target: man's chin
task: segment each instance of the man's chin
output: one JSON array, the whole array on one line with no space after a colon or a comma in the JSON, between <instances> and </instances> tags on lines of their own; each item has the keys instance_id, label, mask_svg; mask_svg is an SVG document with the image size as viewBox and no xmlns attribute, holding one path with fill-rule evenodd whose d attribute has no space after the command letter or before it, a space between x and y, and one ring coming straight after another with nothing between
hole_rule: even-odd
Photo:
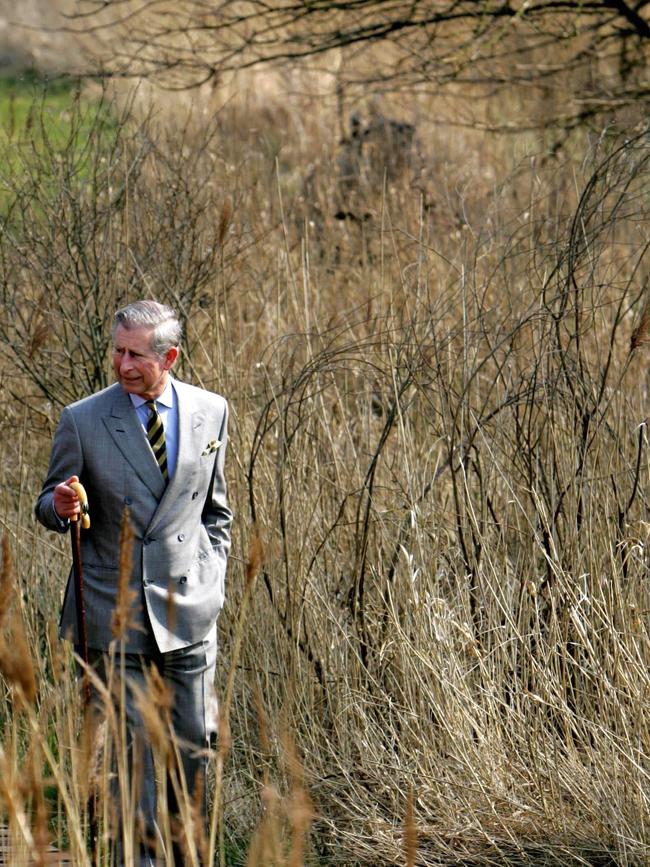
<instances>
[{"instance_id":1,"label":"man's chin","mask_svg":"<svg viewBox=\"0 0 650 867\"><path fill-rule=\"evenodd\" d=\"M121 379L119 381L124 390L131 394L139 394L143 387L142 381L132 381Z\"/></svg>"}]
</instances>

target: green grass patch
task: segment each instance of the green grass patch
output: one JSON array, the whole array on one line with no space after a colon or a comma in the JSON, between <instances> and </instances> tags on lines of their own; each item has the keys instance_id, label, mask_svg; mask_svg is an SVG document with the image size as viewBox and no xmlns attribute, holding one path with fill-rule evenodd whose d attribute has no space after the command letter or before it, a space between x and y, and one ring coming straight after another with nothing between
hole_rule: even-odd
<instances>
[{"instance_id":1,"label":"green grass patch","mask_svg":"<svg viewBox=\"0 0 650 867\"><path fill-rule=\"evenodd\" d=\"M48 190L55 191L58 185L83 182L91 176L96 165L98 149L110 149L114 142L118 126L112 104L99 92L92 91L82 80L66 77L43 79L30 72L16 76L0 78L0 214L7 215L19 198L24 202L26 190L41 191L36 195L49 199Z\"/></svg>"},{"instance_id":2,"label":"green grass patch","mask_svg":"<svg viewBox=\"0 0 650 867\"><path fill-rule=\"evenodd\" d=\"M3 141L17 145L33 142L35 130L44 134L43 138L55 145L65 144L74 128L75 108L81 103L85 109L86 123L92 123L93 117L100 108L101 100L85 95L82 81L77 79L62 77L54 79L42 79L29 71L22 75L0 78L0 133Z\"/></svg>"}]
</instances>

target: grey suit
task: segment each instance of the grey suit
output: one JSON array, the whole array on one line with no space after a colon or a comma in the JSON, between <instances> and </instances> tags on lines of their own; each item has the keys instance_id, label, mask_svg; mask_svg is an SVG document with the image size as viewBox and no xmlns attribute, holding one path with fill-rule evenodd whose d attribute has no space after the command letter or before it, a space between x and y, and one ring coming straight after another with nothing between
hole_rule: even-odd
<instances>
[{"instance_id":1,"label":"grey suit","mask_svg":"<svg viewBox=\"0 0 650 867\"><path fill-rule=\"evenodd\" d=\"M232 513L227 505L224 460L227 438L227 404L223 397L174 380L178 414L178 453L175 471L167 488L128 393L118 383L65 408L55 435L48 473L36 505L36 516L48 528L63 533L69 525L57 517L53 503L54 487L76 473L87 492L92 526L81 533L85 610L91 658L100 673L106 661L104 654L113 638L111 627L118 585L120 528L124 509L128 507L134 538L130 586L136 601L132 612L135 625L125 637L125 662L129 682L126 711L132 743L145 741L144 726L129 686L145 687L145 668L155 664L174 693L173 724L180 741L193 746L180 750L189 791L202 773L205 786L205 745L214 727L210 696L216 661L216 621L224 599L224 586ZM138 805L149 835L156 833L156 793L151 752L147 747ZM61 634L77 643L74 583L69 576L60 624ZM154 864L153 857L144 846L140 864Z\"/></svg>"},{"instance_id":2,"label":"grey suit","mask_svg":"<svg viewBox=\"0 0 650 867\"><path fill-rule=\"evenodd\" d=\"M76 473L87 491L92 526L80 535L84 575L84 595L90 647L108 649L117 587L120 527L124 508L128 507L134 538L131 586L139 602L134 611L139 627L128 632L127 652L149 652L153 646L163 653L194 644L204 638L214 624L224 601L224 583L232 517L227 501L223 466L227 436L227 405L223 397L174 380L178 403L179 439L177 468L167 489L128 394L117 384L65 408L53 443L49 471L36 506L37 517L48 528L62 532L68 527L57 518L53 505L54 486ZM76 640L74 585L68 580L60 628Z\"/></svg>"}]
</instances>

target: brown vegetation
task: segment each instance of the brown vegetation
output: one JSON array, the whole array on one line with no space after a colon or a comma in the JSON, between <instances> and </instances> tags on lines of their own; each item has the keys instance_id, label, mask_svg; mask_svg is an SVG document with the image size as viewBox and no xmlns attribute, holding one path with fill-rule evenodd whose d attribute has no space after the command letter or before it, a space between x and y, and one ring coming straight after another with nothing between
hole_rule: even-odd
<instances>
[{"instance_id":1,"label":"brown vegetation","mask_svg":"<svg viewBox=\"0 0 650 867\"><path fill-rule=\"evenodd\" d=\"M379 864L643 864L648 856L650 638L648 628L647 266L650 140L642 127L579 133L562 151L544 134L496 140L431 124L440 102L422 97L340 104L303 95L282 103L250 91L225 104L218 92L200 92L187 112L180 99L147 114L122 101L116 125L94 124L81 154L73 142L24 150L24 170L1 178L7 197L0 237L2 522L7 537L1 587L14 586L13 612L0 625L24 621L35 691L3 671L0 803L16 846L38 858L45 807L51 835L84 864L89 765L94 765L102 828L109 820L106 759L79 754L80 715L70 660L51 636L67 561L66 543L39 530L29 517L61 405L107 383L111 311L127 299L150 294L178 306L187 330L181 375L227 395L231 403L230 494L237 517L227 605L220 624L220 740L214 755L213 819L206 838L193 831L193 804L186 803L188 863L202 850L230 862L247 849L251 865L328 861ZM152 683L150 725L159 735L162 762L175 747L166 726L165 701ZM122 757L120 702L106 692L105 742ZM507 114L507 103L482 109Z\"/></svg>"},{"instance_id":2,"label":"brown vegetation","mask_svg":"<svg viewBox=\"0 0 650 867\"><path fill-rule=\"evenodd\" d=\"M560 0L348 0L296 3L291 0L233 2L229 0L186 0L181 4L160 0L144 3L137 0L69 0L69 31L90 46L93 68L119 78L147 77L173 90L209 83L221 88L232 72L264 66L294 68L305 61L335 75L339 89L356 94L383 93L438 95L441 90L494 102L497 108L489 125L500 129L543 128L552 124L566 130L609 117L633 114L649 95L645 74L650 48L650 22L646 3L621 0ZM518 99L509 101L507 114L499 110L501 101L517 89ZM471 98L464 103L468 118L479 123ZM543 118L534 109L539 100L547 103Z\"/></svg>"}]
</instances>

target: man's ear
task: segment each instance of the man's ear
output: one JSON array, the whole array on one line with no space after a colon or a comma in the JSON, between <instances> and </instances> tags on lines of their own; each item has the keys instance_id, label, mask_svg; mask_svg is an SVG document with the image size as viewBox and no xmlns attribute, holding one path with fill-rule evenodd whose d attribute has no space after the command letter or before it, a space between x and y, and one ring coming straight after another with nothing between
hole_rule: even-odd
<instances>
[{"instance_id":1,"label":"man's ear","mask_svg":"<svg viewBox=\"0 0 650 867\"><path fill-rule=\"evenodd\" d=\"M172 347L167 351L163 365L164 369L167 370L171 369L177 358L179 354L179 351L177 347Z\"/></svg>"}]
</instances>

